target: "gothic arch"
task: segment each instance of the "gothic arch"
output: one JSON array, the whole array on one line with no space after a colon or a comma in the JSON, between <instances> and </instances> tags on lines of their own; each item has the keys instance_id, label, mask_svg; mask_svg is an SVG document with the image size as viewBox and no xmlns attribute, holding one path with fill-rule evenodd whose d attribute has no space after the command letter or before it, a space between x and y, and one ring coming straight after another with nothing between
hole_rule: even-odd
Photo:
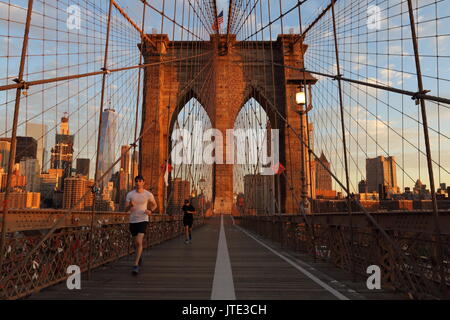
<instances>
[{"instance_id":1,"label":"gothic arch","mask_svg":"<svg viewBox=\"0 0 450 320\"><path fill-rule=\"evenodd\" d=\"M180 96L173 111L170 116L169 133L173 131L173 128L175 124L176 119L177 119L179 114L186 105L186 104L190 102L193 98L197 100L203 108L211 121L212 122L213 117L212 119L210 112L209 113L210 108L207 107L203 98L199 95L192 89L189 89L184 95ZM169 139L170 141L170 136Z\"/></svg>"}]
</instances>

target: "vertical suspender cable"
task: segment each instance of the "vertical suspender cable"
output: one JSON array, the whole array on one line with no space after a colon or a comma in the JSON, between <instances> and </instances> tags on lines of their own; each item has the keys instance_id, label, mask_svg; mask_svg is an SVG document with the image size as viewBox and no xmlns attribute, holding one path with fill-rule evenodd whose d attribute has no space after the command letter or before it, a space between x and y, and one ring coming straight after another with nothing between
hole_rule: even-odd
<instances>
[{"instance_id":1,"label":"vertical suspender cable","mask_svg":"<svg viewBox=\"0 0 450 320\"><path fill-rule=\"evenodd\" d=\"M350 193L349 178L348 162L347 155L347 149L345 133L344 112L343 100L342 93L342 87L340 69L339 52L337 34L336 20L335 13L335 4L336 0L332 0L331 10L332 12L333 31L334 39L335 53L337 69L337 76L339 95L340 111L342 131L342 139L344 155L344 161L346 181L347 197L347 209L349 214L350 224L350 262L352 275L354 278L355 274L354 266L353 245L354 241L353 236L353 228L352 213Z\"/></svg>"},{"instance_id":2,"label":"vertical suspender cable","mask_svg":"<svg viewBox=\"0 0 450 320\"><path fill-rule=\"evenodd\" d=\"M431 148L430 143L426 107L424 98L416 100L420 103L426 151L428 171L433 208L433 212L435 224L435 233L437 244L436 258L440 275L440 285L442 290L448 291L446 283L443 256L443 251L441 239L441 233L439 225L439 214L436 196L435 187L434 176L432 164ZM428 92L424 90L421 68L415 21L412 3L412 0L408 0L408 6L412 39L415 59L417 79L419 93L423 94Z\"/></svg>"},{"instance_id":3,"label":"vertical suspender cable","mask_svg":"<svg viewBox=\"0 0 450 320\"><path fill-rule=\"evenodd\" d=\"M6 188L4 196L3 204L2 231L0 243L0 271L3 266L6 237L6 220L8 213L8 200L10 193L12 178L12 173L15 161L17 138L17 130L20 106L20 100L22 89L26 89L26 85L23 79L23 75L28 46L29 33L30 29L33 6L33 0L29 0L28 3L27 14L22 47L21 58L19 68L18 78L15 81L24 85L16 89L15 106L11 139L10 152L8 166Z\"/></svg>"},{"instance_id":4,"label":"vertical suspender cable","mask_svg":"<svg viewBox=\"0 0 450 320\"><path fill-rule=\"evenodd\" d=\"M106 75L107 77L108 55L109 43L112 8L113 2L115 0L110 0L109 4L109 8L107 22L107 30L105 46L104 61L102 70L106 72L103 73L102 84L99 121L97 141L97 149L95 169L95 186L100 182L98 180L99 176L99 172L98 168L99 164L100 142L101 138L103 115L103 110L105 93ZM96 195L94 194L91 217L91 221L89 237L89 245L88 268L88 278L90 277L90 273L92 264L92 254L94 235L93 228L94 230L95 208L95 201ZM99 185L103 185L103 181L101 181Z\"/></svg>"}]
</instances>

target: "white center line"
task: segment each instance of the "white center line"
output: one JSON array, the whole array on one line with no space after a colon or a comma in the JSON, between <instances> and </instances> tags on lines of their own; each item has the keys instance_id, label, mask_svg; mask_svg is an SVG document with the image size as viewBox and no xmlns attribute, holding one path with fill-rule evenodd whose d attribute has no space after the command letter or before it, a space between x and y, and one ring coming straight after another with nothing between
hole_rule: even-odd
<instances>
[{"instance_id":1,"label":"white center line","mask_svg":"<svg viewBox=\"0 0 450 320\"><path fill-rule=\"evenodd\" d=\"M308 271L292 260L279 253L268 246L239 226L235 224L235 227L254 240L282 259L301 272L313 281L336 297L341 300L349 300L349 298L344 295L327 284Z\"/></svg>"},{"instance_id":2,"label":"white center line","mask_svg":"<svg viewBox=\"0 0 450 320\"><path fill-rule=\"evenodd\" d=\"M231 266L225 233L223 223L223 215L221 215L221 222L217 254L214 277L211 296L211 300L236 300L233 278Z\"/></svg>"}]
</instances>

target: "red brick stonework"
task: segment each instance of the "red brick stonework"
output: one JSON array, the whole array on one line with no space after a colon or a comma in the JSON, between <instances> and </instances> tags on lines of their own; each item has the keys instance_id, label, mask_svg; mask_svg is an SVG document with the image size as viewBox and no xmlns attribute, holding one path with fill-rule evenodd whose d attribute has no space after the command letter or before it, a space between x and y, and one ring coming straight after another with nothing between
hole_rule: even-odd
<instances>
[{"instance_id":1,"label":"red brick stonework","mask_svg":"<svg viewBox=\"0 0 450 320\"><path fill-rule=\"evenodd\" d=\"M229 47L225 50L226 36L212 35L210 41L199 42L175 41L171 42L167 35L147 35L157 44L156 48L145 44L140 46L146 63L155 64L145 68L142 125L143 130L149 126L154 126L143 136L140 146L140 170L153 190L158 203L160 213L164 211L165 186L161 166L168 157L170 133L178 113L193 96L202 104L209 116L213 127L221 131L225 140L227 129L232 129L237 115L249 98L255 98L267 112L273 129L280 129L280 160L286 169L287 179L293 183L289 187L283 175L277 178L276 191L280 198L282 211L288 213L298 213L301 190L300 170L302 169L300 153L300 142L286 126L282 120L276 117L273 107L277 108L295 130L300 133L300 119L294 108L294 96L297 86L302 82L303 73L271 64L271 45L274 53L273 58L275 63L303 67L303 53L307 47L296 40L298 35L283 35L273 42L239 42L231 35ZM231 212L233 200L233 166L229 164L216 164L214 168L214 200L215 212ZM157 62L177 59L208 52L209 54L192 59L162 64ZM316 82L308 73L307 78L312 83ZM261 60L258 64L249 60ZM271 84L274 75L276 85ZM222 151L226 160L226 150Z\"/></svg>"}]
</instances>

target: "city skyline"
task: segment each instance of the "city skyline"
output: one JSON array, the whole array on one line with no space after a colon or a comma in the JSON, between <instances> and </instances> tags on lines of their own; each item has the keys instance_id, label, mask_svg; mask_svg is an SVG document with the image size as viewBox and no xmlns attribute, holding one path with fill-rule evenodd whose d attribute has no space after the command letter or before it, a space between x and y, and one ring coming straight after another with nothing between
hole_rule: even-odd
<instances>
[{"instance_id":1,"label":"city skyline","mask_svg":"<svg viewBox=\"0 0 450 320\"><path fill-rule=\"evenodd\" d=\"M349 142L350 159L351 189L355 191L362 177L361 172L365 159L382 155L386 157L395 156L398 162L399 184L403 187L414 184L416 177L429 184L424 153L424 145L418 125L422 121L411 101L400 99L398 95L386 94L373 89L367 90L359 86L348 86L349 95L345 96L346 116L351 118L347 131ZM86 79L77 80L77 86L71 86L67 81L54 88L48 88L46 97L31 89L22 99L27 102L27 112L20 115L19 135L26 136L26 122L39 123L50 128L45 136L51 136L64 112L68 112L69 116L77 115L73 132L77 134L78 143L75 143L74 157L96 159L96 139L98 126L95 122L101 109L99 96L93 94L100 86L100 77L90 82ZM354 74L357 78L374 83L387 84L416 92L417 84L409 71L414 69L411 46L402 44L397 41L388 42L382 32L388 32L390 40L399 36L400 28L387 28L385 18L381 23L381 31L369 30L367 36L381 35L376 47L370 45L366 51L353 50L355 45L348 46L345 51L360 53L345 55L342 67L346 74ZM333 128L332 121L337 115L330 111L337 106L336 102L328 101L324 94L313 88L313 105L319 103L311 114L311 118L324 125L317 127L314 141L320 149L329 150L325 156L334 163L333 171L341 177L342 159L334 149L338 147L330 142L341 134ZM450 129L447 124L450 114L448 109L430 102L429 113L433 158L440 166L435 165L435 179L438 183L450 180L450 159L444 156L450 152L450 142L444 133ZM102 69L102 52L98 52L93 63L84 64L90 58L88 54L79 54L79 61L67 55L54 58L58 48L50 44L45 48L31 48L49 55L46 61L58 70L59 76ZM128 87L118 87L107 81L110 103L121 117L118 136L122 141L121 145L132 140L133 135L128 116L136 106L136 98L121 104L117 97L125 94ZM448 59L428 59L424 72L424 85L435 93L440 92L444 96L450 96L450 87L446 81L433 81L438 65L443 71L450 68ZM441 37L438 44L432 36L420 40L420 47L423 52L444 56L450 48L450 37ZM12 109L12 96L7 92L0 92L0 100L5 102L5 114L0 115L0 136L8 136L12 124L8 115ZM30 57L28 81L41 76L48 77L56 76L56 71L47 71L39 58ZM282 31L280 22L276 21L271 27L273 41L283 30L286 35L293 26L295 34L300 31L296 16L286 15ZM5 46L0 46L0 56L18 57L21 39L4 35ZM0 65L0 82L9 83L16 75L18 59L3 59L7 62ZM61 39L71 36L84 40L90 29L84 28L78 30L49 32L48 38L57 35ZM25 14L19 1L11 1L12 7L0 3L4 10L19 21L23 21ZM426 35L432 33L427 23L432 15L431 10L422 9L419 14L418 31ZM311 17L323 8L323 1L311 0L302 5L303 14ZM130 16L138 23L141 19L141 5L128 7ZM357 32L366 26L358 23L358 28L348 31L347 37L354 36L356 42L362 36ZM333 61L327 60L320 70L335 74ZM382 14L391 15L396 24L401 24L396 17L381 3ZM139 62L139 53L136 49L130 56L130 65ZM72 98L75 87L79 88L86 97ZM159 27L159 23L148 23L144 28L149 34L153 28ZM171 25L168 20L163 30L171 36ZM162 20L158 13L150 11L148 17ZM85 48L87 52L98 43L88 41ZM286 11L296 1L285 1L283 6ZM68 44L60 43L59 50L69 52ZM175 28L175 41L181 37L181 28ZM269 29L257 38L269 40ZM50 150L52 138L43 143L46 150ZM369 140L368 133L379 136L376 142ZM93 17L88 12L85 17L87 27ZM438 6L442 14L448 13L450 8ZM220 9L226 8L226 1L218 1ZM393 0L391 7L394 12L399 1ZM48 161L39 161L45 170L49 165ZM101 4L103 13L99 19L105 19L106 8ZM370 141L360 148L356 145L366 140ZM314 51L315 42L311 41L309 50ZM36 11L41 13L42 7L36 3ZM20 33L16 26L12 26L12 32ZM49 109L45 117L41 114L43 109ZM308 25L310 19L304 19L304 28ZM273 3L273 13L280 9ZM173 4L167 3L167 10L172 9ZM224 10L224 19L227 19L228 10ZM133 81L129 87L138 87ZM399 132L405 137L399 141ZM121 153L116 150L115 158ZM310 70L317 66L310 64ZM263 11L263 19L268 15ZM136 44L141 40L136 36ZM251 14L251 19L258 19ZM38 32L35 27L31 32ZM204 34L205 40L210 35ZM377 60L379 65L373 67ZM408 115L405 120L402 114ZM79 68L73 67L81 63Z\"/></svg>"},{"instance_id":2,"label":"city skyline","mask_svg":"<svg viewBox=\"0 0 450 320\"><path fill-rule=\"evenodd\" d=\"M401 189L397 185L396 162L394 157L388 157L378 156L377 158L366 158L366 179L360 182L365 181L367 193L379 193L379 186L382 185L389 187L393 194L407 194L413 190L415 194L429 197L429 192L418 177L415 184ZM40 185L38 176L42 172L41 177L45 172L39 165L37 154L38 147L27 150L28 154L15 158L21 160L15 165L19 170L19 174L25 177L26 184L22 187L29 192L39 192L37 185ZM73 159L70 155L68 159L63 157L67 163L66 169L61 168L60 160L53 160L53 170L62 170L71 169L68 175L64 174L63 181L56 182L56 186L62 182L61 191L66 189L63 184L64 178L73 179L69 181L83 180L77 176L86 176L86 183L93 180L85 173L89 171L89 166L90 160L81 158ZM122 145L121 150L122 158L119 171L112 170L110 175L119 174L119 180L115 181L114 189L117 190L117 203L120 203L120 199L124 197L124 193L119 190L129 190L132 186L132 182L125 182L131 180L131 155L124 153L129 148ZM319 191L322 186L327 186L321 191L333 191L331 175L316 162L314 172L315 176L313 179L317 185L313 188ZM60 146L65 143L72 143L75 139L74 135L70 135L70 123L69 118L63 116L59 131L55 137L55 146ZM0 140L0 151L2 156L8 154L9 138L4 138ZM185 184L189 185L187 193L182 196L185 197L190 196L190 192L192 181L182 181L181 178L173 177L173 186L178 180ZM331 164L327 159L322 150L320 160L325 163L327 168L331 168ZM105 119L105 133L113 127L108 124L109 121L116 121L107 116ZM446 183L441 183L439 190L440 195L447 195ZM25 148L29 145L28 139L33 137L19 137L21 142ZM326 199L331 199L336 198L336 194L329 193L326 193L319 196ZM65 206L68 200L64 197L61 204ZM122 170L128 177L120 178ZM107 115L113 111L110 110L104 110ZM19 149L24 148L18 143ZM4 167L3 175L7 174ZM102 139L103 144L108 139ZM33 143L37 146L35 139ZM68 190L75 187L68 187ZM57 159L62 159L60 155ZM194 190L198 191L193 185ZM77 166L73 167L76 162Z\"/></svg>"}]
</instances>

